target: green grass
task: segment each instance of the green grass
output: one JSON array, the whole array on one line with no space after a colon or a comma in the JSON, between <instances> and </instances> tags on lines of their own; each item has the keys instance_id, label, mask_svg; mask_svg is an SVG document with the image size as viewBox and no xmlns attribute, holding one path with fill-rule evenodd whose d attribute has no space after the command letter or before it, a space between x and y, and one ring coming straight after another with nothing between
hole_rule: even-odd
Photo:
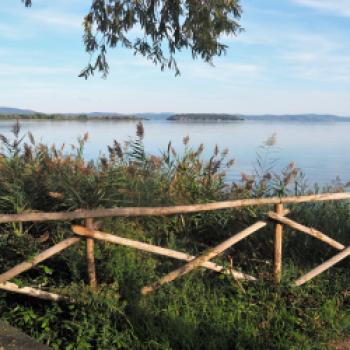
<instances>
[{"instance_id":1,"label":"green grass","mask_svg":"<svg viewBox=\"0 0 350 350\"><path fill-rule=\"evenodd\" d=\"M230 278L218 276L206 271L197 271L144 298L138 294L139 287L148 280L155 277L149 267L143 268L140 259L130 252L125 252L114 259L114 263L121 262L113 267L119 277L118 283L100 284L100 291L96 294L90 293L87 287L80 284L70 284L69 293L77 298L78 302L74 304L44 302L13 295L4 295L0 304L2 318L21 328L29 334L57 349L257 349L326 349L328 341L348 333L350 329L350 310L348 293L349 279L348 272L339 270L334 274L326 274L302 288L292 288L288 286L289 278L280 287L274 287L270 282L248 283L238 284ZM287 266L286 274L295 275L295 271L289 271Z\"/></svg>"}]
</instances>

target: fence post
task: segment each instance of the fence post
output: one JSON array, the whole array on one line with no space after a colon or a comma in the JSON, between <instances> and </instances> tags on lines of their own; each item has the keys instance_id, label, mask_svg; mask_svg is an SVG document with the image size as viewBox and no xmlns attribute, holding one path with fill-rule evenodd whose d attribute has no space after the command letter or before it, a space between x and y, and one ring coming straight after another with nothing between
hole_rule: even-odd
<instances>
[{"instance_id":1,"label":"fence post","mask_svg":"<svg viewBox=\"0 0 350 350\"><path fill-rule=\"evenodd\" d=\"M281 279L282 269L282 233L283 225L279 223L275 223L274 242L274 280L276 284L279 284ZM281 215L283 215L284 208L282 203L280 203L275 205L275 210L276 214Z\"/></svg>"},{"instance_id":2,"label":"fence post","mask_svg":"<svg viewBox=\"0 0 350 350\"><path fill-rule=\"evenodd\" d=\"M95 291L97 287L96 274L95 262L94 251L94 239L90 238L86 238L86 249L87 269L88 275L91 288ZM89 218L85 219L85 224L87 228L93 230L94 228L93 220L92 218Z\"/></svg>"}]
</instances>

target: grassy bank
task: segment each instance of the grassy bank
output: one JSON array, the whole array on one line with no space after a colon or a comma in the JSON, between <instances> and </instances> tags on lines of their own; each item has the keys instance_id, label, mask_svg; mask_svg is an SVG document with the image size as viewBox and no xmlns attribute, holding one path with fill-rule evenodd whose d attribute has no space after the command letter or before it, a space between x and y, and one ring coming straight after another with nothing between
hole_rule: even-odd
<instances>
[{"instance_id":1,"label":"grassy bank","mask_svg":"<svg viewBox=\"0 0 350 350\"><path fill-rule=\"evenodd\" d=\"M217 260L221 264L228 265L261 278L259 283L239 283L229 277L202 270L194 271L146 298L139 295L140 288L181 265L181 263L96 241L96 259L99 290L94 295L86 285L85 245L81 243L20 276L15 282L21 285L32 285L70 295L78 301L74 304L45 302L0 291L0 317L56 349L326 349L328 341L350 333L349 262L345 261L301 288L290 288L291 281L335 253L333 249L299 233L287 229L284 238L284 274L282 284L276 287L271 284L273 228L270 224L266 229L243 241ZM178 155L171 145L159 156L146 155L143 145L143 126L139 123L136 138L121 146L116 140L98 160L86 162L83 155L87 134L71 149L37 144L33 137L22 138L19 126L14 126L12 140L1 135L0 178L0 213L18 213L35 210L51 211L120 206L154 206L197 203L222 200L320 192L317 187L309 189L301 172L291 163L279 174L274 173L270 155L275 141L272 136L257 153L257 168L250 174L243 174L240 183L225 184L225 170L235 165L226 151L215 148L209 161L202 160L203 146L193 149L188 138L184 138L185 152ZM106 219L101 222L102 230L195 254L221 241L265 215L269 207L249 208L223 211L158 218ZM70 235L70 222L2 225L0 237L0 267L3 271ZM342 201L291 206L290 217L321 230L349 246L349 203ZM338 183L326 190L340 191L344 188Z\"/></svg>"}]
</instances>

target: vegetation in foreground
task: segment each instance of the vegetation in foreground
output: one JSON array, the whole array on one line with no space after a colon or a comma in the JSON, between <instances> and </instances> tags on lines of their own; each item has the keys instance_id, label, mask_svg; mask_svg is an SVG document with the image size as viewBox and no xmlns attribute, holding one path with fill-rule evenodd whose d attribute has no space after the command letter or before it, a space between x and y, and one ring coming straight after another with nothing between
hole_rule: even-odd
<instances>
[{"instance_id":1,"label":"vegetation in foreground","mask_svg":"<svg viewBox=\"0 0 350 350\"><path fill-rule=\"evenodd\" d=\"M93 294L87 285L84 243L77 245L14 279L20 285L29 285L69 295L77 300L75 304L46 302L0 291L0 317L55 349L324 349L329 341L350 333L349 262L345 261L301 288L290 288L290 281L335 253L332 249L302 234L286 229L284 237L284 274L282 284L277 287L271 283L272 257L272 224L264 230L243 241L217 261L261 278L259 283L240 283L229 277L202 270L196 271L146 297L140 296L139 289L182 263L96 241L96 257L99 291ZM146 155L143 146L143 126L139 123L136 138L121 146L116 140L98 160L85 162L83 152L87 134L71 150L37 143L30 133L27 139L20 137L20 129L18 123L13 127L14 139L1 136L0 178L0 213L17 213L36 210L52 211L119 206L155 206L205 202L230 199L319 192L318 188L308 189L302 175L294 164L290 164L279 174L274 173L271 160L274 138L269 139L258 152L257 165L252 175L242 174L242 182L231 185L224 183L224 172L235 163L227 158L227 151L216 148L208 161L202 161L203 146L192 150L188 137L184 138L185 151L178 155L171 145L159 156ZM269 208L265 207L241 209L160 218L106 219L101 222L102 230L195 254L217 243L263 216ZM70 222L52 223L2 224L0 238L0 271L4 271L70 235ZM349 246L349 201L306 204L290 207L292 218L319 229ZM326 191L341 191L343 186L337 182Z\"/></svg>"}]
</instances>

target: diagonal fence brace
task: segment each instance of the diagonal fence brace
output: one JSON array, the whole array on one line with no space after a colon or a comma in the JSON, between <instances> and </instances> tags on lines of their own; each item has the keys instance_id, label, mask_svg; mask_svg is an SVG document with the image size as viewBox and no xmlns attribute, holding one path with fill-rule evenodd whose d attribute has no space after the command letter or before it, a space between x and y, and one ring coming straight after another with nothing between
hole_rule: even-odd
<instances>
[{"instance_id":1,"label":"diagonal fence brace","mask_svg":"<svg viewBox=\"0 0 350 350\"><path fill-rule=\"evenodd\" d=\"M82 226L74 225L71 228L74 233L81 236L92 238L108 242L114 244L120 245L132 248L146 252L159 255L165 256L179 260L190 261L194 260L196 257L185 253L166 248L161 247L138 241L99 231L92 230ZM233 275L234 278L240 280L247 280L254 281L257 279L255 277L242 273L238 271L226 269L225 267L216 264L212 262L204 262L201 266L214 271L230 275Z\"/></svg>"},{"instance_id":2,"label":"diagonal fence brace","mask_svg":"<svg viewBox=\"0 0 350 350\"><path fill-rule=\"evenodd\" d=\"M329 259L306 274L298 279L294 282L293 286L300 286L317 276L337 263L349 256L350 256L350 246L345 249L333 257Z\"/></svg>"},{"instance_id":3,"label":"diagonal fence brace","mask_svg":"<svg viewBox=\"0 0 350 350\"><path fill-rule=\"evenodd\" d=\"M321 232L311 227L308 227L290 219L282 216L270 211L269 213L268 211L268 217L272 219L288 226L294 229L307 234L315 238L316 238L338 250L342 250L346 247L344 245L335 240Z\"/></svg>"},{"instance_id":4,"label":"diagonal fence brace","mask_svg":"<svg viewBox=\"0 0 350 350\"><path fill-rule=\"evenodd\" d=\"M9 282L4 282L6 283L0 283L0 289L10 292L26 295L46 300L54 301L69 300L68 298L61 295L37 289L30 287L19 287L17 284Z\"/></svg>"},{"instance_id":5,"label":"diagonal fence brace","mask_svg":"<svg viewBox=\"0 0 350 350\"><path fill-rule=\"evenodd\" d=\"M30 269L41 262L58 253L62 251L72 245L81 240L77 237L72 237L62 241L55 245L40 253L30 260L21 263L15 266L9 270L1 274L0 275L0 283L5 282L13 278L21 273Z\"/></svg>"},{"instance_id":6,"label":"diagonal fence brace","mask_svg":"<svg viewBox=\"0 0 350 350\"><path fill-rule=\"evenodd\" d=\"M243 239L267 225L267 223L262 221L258 221L258 222L250 226L249 227L213 248L207 250L200 256L189 262L185 265L171 272L163 277L158 281L148 286L146 286L141 289L141 293L145 295L158 289L163 285L168 283L184 275L212 259L226 250Z\"/></svg>"}]
</instances>

